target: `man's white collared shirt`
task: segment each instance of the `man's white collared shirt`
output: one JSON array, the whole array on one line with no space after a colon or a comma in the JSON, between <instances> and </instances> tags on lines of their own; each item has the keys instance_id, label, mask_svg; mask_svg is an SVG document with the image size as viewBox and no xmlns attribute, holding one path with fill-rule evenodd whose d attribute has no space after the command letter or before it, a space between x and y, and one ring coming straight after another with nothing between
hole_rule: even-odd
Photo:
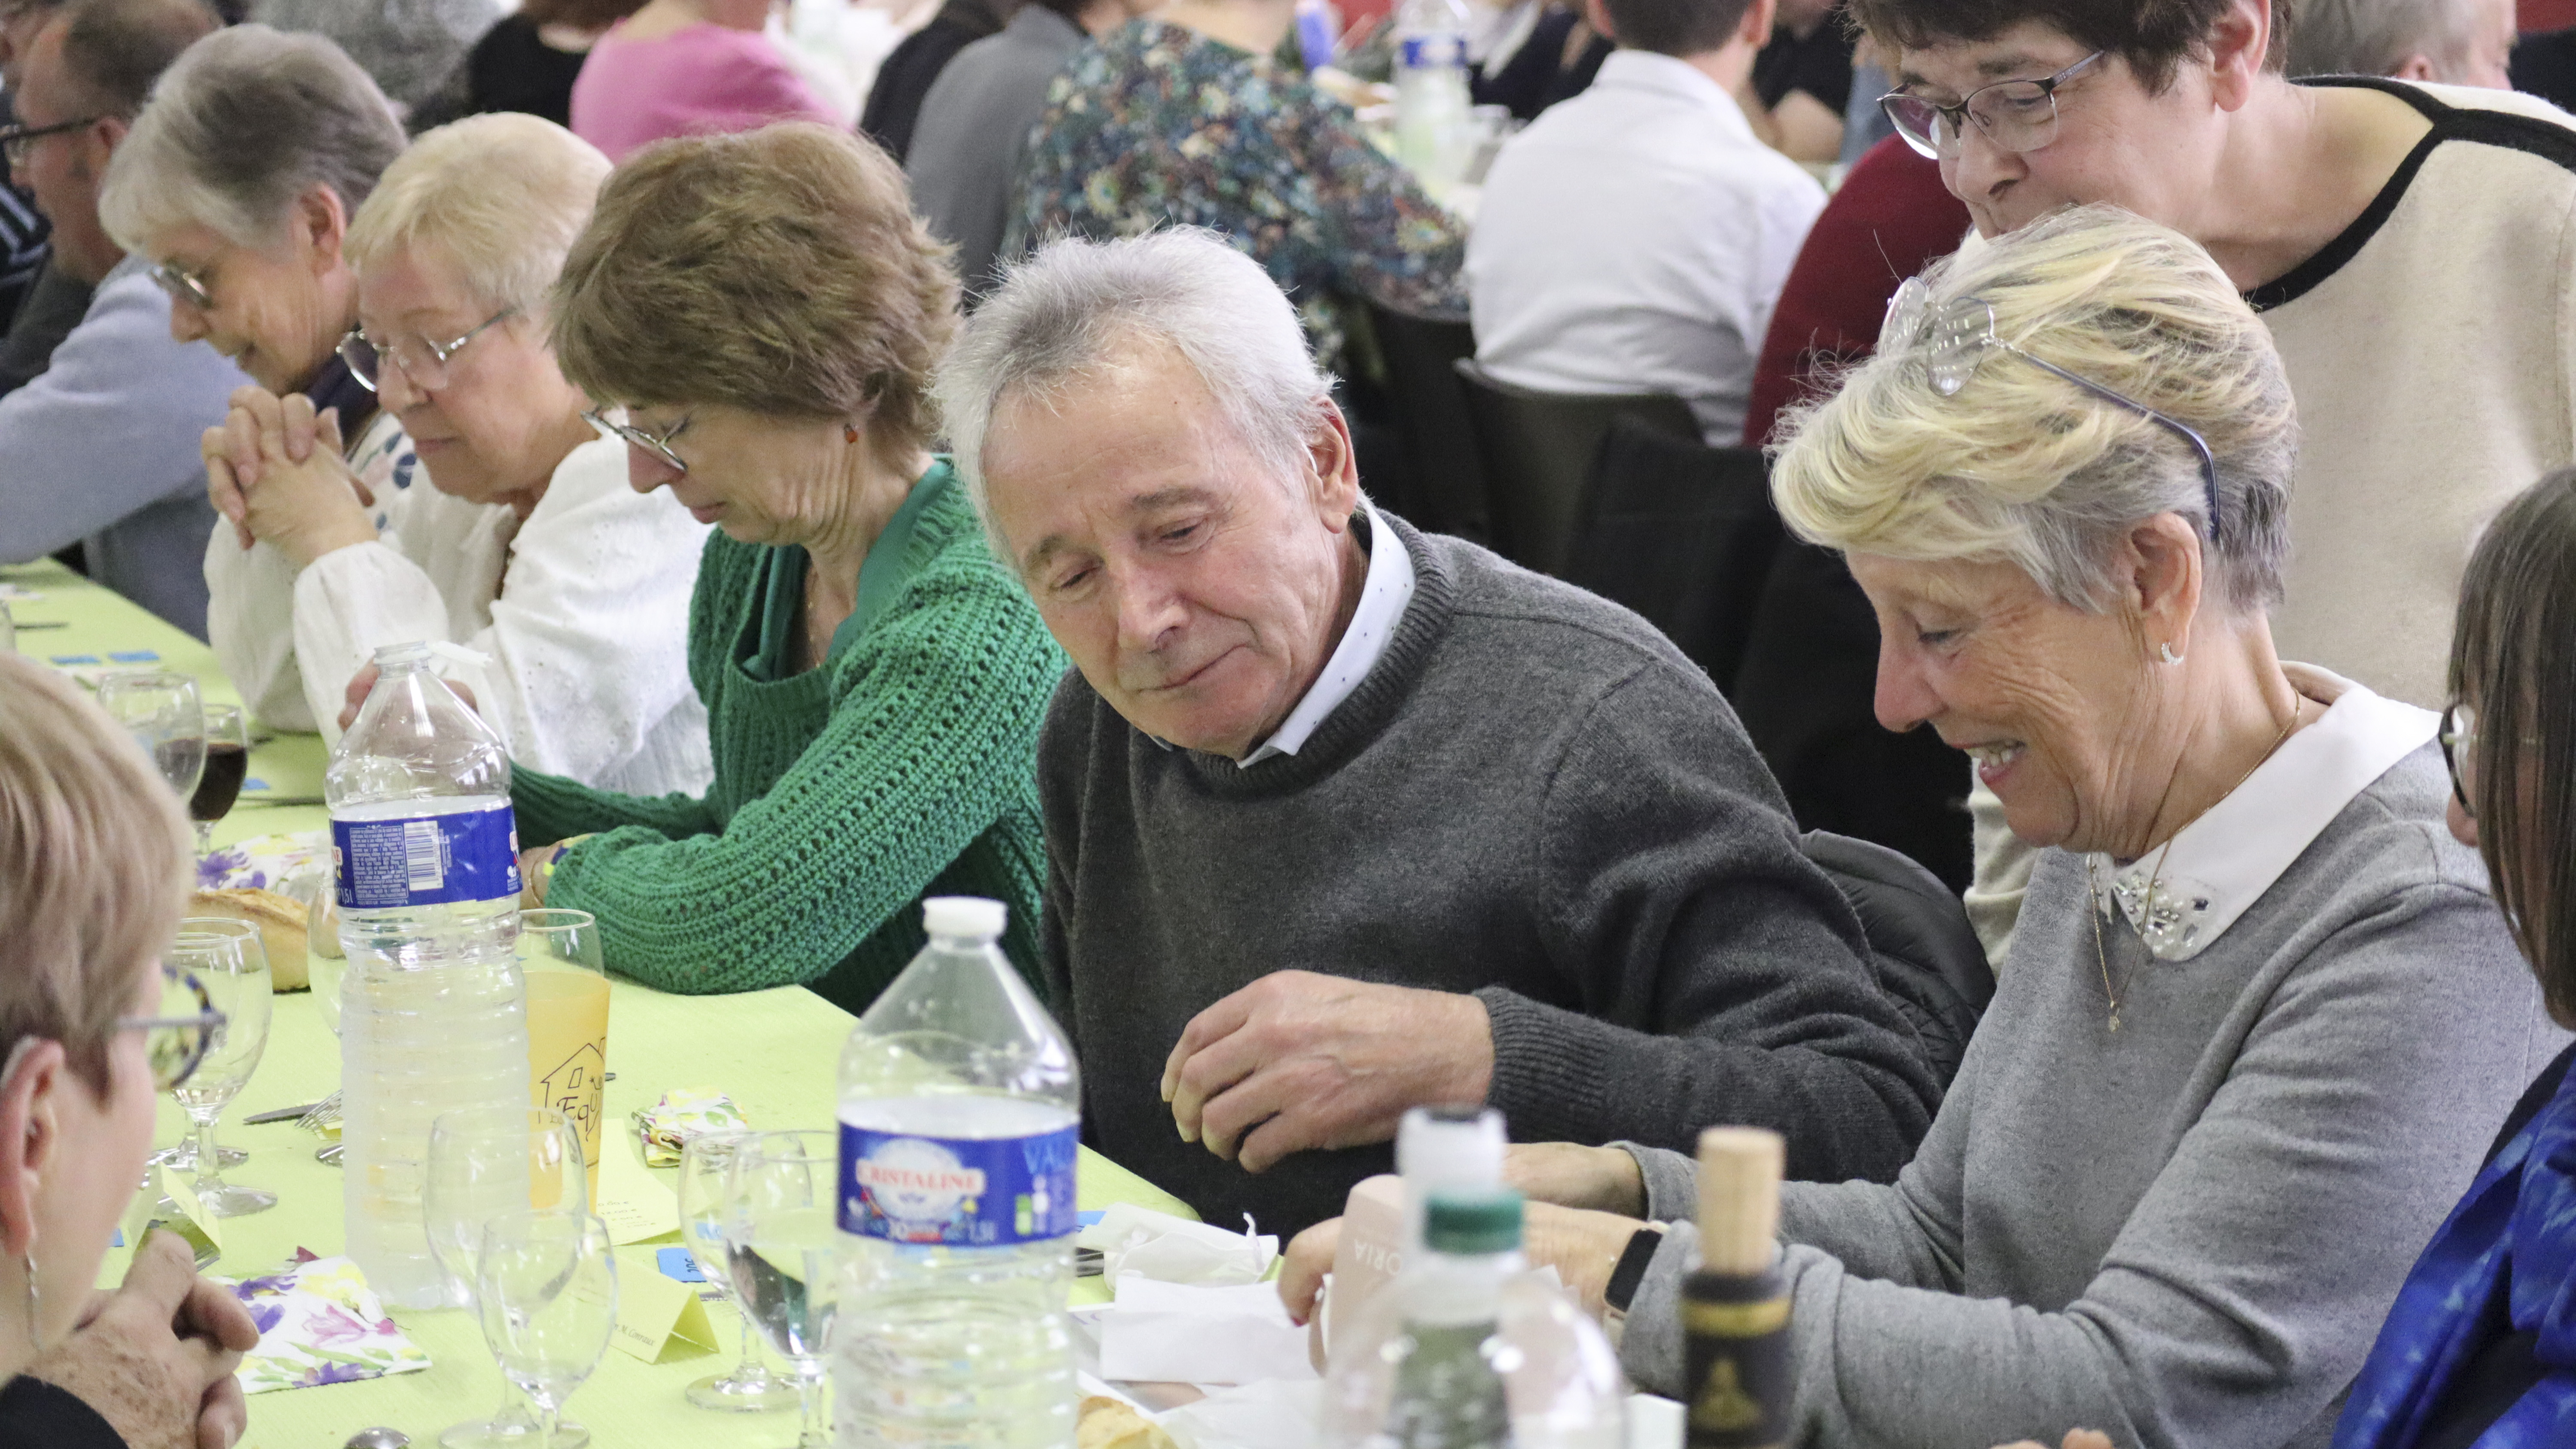
<instances>
[{"instance_id":1,"label":"man's white collared shirt","mask_svg":"<svg viewBox=\"0 0 2576 1449\"><path fill-rule=\"evenodd\" d=\"M1755 367L1775 304L1800 247L1827 197L1806 170L1759 142L1736 103L1715 80L1681 59L1621 49L1607 57L1589 89L1552 107L1503 147L1484 184L1465 258L1478 360L1504 382L1574 393L1670 392L1687 400L1711 446L1740 444Z\"/></svg>"},{"instance_id":2,"label":"man's white collared shirt","mask_svg":"<svg viewBox=\"0 0 2576 1449\"><path fill-rule=\"evenodd\" d=\"M1348 698L1384 654L1416 588L1415 569L1400 538L1368 504L1361 505L1368 520L1371 547L1363 591L1345 632L1313 684L1270 738L1238 763L1246 769L1274 756L1296 754L1317 727Z\"/></svg>"}]
</instances>

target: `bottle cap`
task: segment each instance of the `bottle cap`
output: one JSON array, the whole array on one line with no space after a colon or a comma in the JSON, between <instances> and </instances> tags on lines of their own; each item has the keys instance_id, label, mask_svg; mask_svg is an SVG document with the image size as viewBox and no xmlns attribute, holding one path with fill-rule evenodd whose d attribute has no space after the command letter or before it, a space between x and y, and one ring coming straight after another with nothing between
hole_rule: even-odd
<instances>
[{"instance_id":1,"label":"bottle cap","mask_svg":"<svg viewBox=\"0 0 2576 1449\"><path fill-rule=\"evenodd\" d=\"M1486 1189L1501 1186L1506 1137L1502 1114L1490 1108L1470 1106L1438 1106L1409 1108L1400 1121L1396 1149L1397 1170L1414 1192L1423 1193L1451 1189Z\"/></svg>"},{"instance_id":2,"label":"bottle cap","mask_svg":"<svg viewBox=\"0 0 2576 1449\"><path fill-rule=\"evenodd\" d=\"M1425 1246L1436 1252L1460 1255L1486 1255L1517 1250L1522 1244L1523 1204L1519 1193L1506 1189L1472 1192L1435 1192L1428 1201L1425 1223Z\"/></svg>"},{"instance_id":3,"label":"bottle cap","mask_svg":"<svg viewBox=\"0 0 2576 1449\"><path fill-rule=\"evenodd\" d=\"M925 899L923 903L925 930L930 936L989 941L998 939L1003 933L1007 918L1007 907L1001 902L975 897L938 897Z\"/></svg>"},{"instance_id":4,"label":"bottle cap","mask_svg":"<svg viewBox=\"0 0 2576 1449\"><path fill-rule=\"evenodd\" d=\"M1785 1150L1783 1138L1776 1132L1750 1127L1712 1127L1700 1134L1698 1157L1700 1259L1707 1270L1725 1275L1750 1276L1768 1271L1774 1258Z\"/></svg>"}]
</instances>

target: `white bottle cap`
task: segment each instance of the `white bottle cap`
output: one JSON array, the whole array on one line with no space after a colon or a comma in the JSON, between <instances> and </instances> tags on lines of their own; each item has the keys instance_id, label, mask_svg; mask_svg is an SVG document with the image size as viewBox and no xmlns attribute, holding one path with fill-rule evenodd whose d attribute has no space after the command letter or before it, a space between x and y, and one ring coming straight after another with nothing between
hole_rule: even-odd
<instances>
[{"instance_id":1,"label":"white bottle cap","mask_svg":"<svg viewBox=\"0 0 2576 1449\"><path fill-rule=\"evenodd\" d=\"M1001 902L975 897L939 897L925 899L923 903L925 930L933 937L963 938L984 941L997 940L1003 933L1007 918L1007 907Z\"/></svg>"},{"instance_id":2,"label":"white bottle cap","mask_svg":"<svg viewBox=\"0 0 2576 1449\"><path fill-rule=\"evenodd\" d=\"M1492 1189L1501 1185L1506 1136L1502 1114L1492 1108L1414 1108L1407 1110L1400 1122L1396 1150L1398 1171L1417 1200L1435 1191Z\"/></svg>"}]
</instances>

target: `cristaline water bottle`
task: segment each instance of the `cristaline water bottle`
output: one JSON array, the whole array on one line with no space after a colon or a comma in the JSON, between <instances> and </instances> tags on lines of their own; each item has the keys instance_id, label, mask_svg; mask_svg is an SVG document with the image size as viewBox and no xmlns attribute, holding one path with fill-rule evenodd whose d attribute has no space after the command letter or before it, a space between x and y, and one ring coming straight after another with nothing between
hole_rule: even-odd
<instances>
[{"instance_id":1,"label":"cristaline water bottle","mask_svg":"<svg viewBox=\"0 0 2576 1449\"><path fill-rule=\"evenodd\" d=\"M1466 68L1466 0L1401 0L1395 13L1396 34L1397 152L1404 164L1434 189L1462 181L1477 140L1471 128L1471 97Z\"/></svg>"},{"instance_id":2,"label":"cristaline water bottle","mask_svg":"<svg viewBox=\"0 0 2576 1449\"><path fill-rule=\"evenodd\" d=\"M1053 1449L1073 1443L1076 1399L1066 1297L1070 1281L1079 1113L1076 1069L1069 1043L998 947L1006 917L1001 903L973 898L935 898L923 902L929 943L856 1023L843 1054L839 1077L841 1289L834 1338L834 1419L843 1449L896 1444L925 1449Z\"/></svg>"},{"instance_id":3,"label":"cristaline water bottle","mask_svg":"<svg viewBox=\"0 0 2576 1449\"><path fill-rule=\"evenodd\" d=\"M331 815L340 934L347 959L341 989L344 1199L347 1250L386 1302L406 1308L462 1303L432 1259L422 1217L422 1184L431 1122L442 1112L476 1106L526 1105L530 1093L524 981L515 956L520 879L507 757L495 735L432 671L433 647L416 643L377 650L380 680L332 754L324 788Z\"/></svg>"}]
</instances>

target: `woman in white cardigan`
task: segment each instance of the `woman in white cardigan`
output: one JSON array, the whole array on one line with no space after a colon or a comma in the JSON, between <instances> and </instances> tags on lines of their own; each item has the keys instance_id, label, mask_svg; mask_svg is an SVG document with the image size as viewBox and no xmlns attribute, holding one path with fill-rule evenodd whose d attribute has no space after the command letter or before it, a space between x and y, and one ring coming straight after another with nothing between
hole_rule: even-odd
<instances>
[{"instance_id":1,"label":"woman in white cardigan","mask_svg":"<svg viewBox=\"0 0 2576 1449\"><path fill-rule=\"evenodd\" d=\"M347 250L358 275L359 327L341 341L341 357L406 427L428 484L373 498L341 461L335 423L302 398L243 388L226 423L206 434L205 454L215 506L292 568L264 567L221 529L207 555L216 635L255 639L291 632L292 652L271 648L227 667L296 671L311 718L330 735L375 648L419 639L455 642L485 657L454 668L517 762L601 788L646 795L703 790L712 775L703 708L685 672L686 616L706 530L665 493L639 495L627 486L625 448L585 420L586 398L563 379L546 340L544 298L610 167L604 156L560 127L530 116L494 113L429 132L388 169L350 227ZM235 678L246 697L274 697L276 678Z\"/></svg>"}]
</instances>

